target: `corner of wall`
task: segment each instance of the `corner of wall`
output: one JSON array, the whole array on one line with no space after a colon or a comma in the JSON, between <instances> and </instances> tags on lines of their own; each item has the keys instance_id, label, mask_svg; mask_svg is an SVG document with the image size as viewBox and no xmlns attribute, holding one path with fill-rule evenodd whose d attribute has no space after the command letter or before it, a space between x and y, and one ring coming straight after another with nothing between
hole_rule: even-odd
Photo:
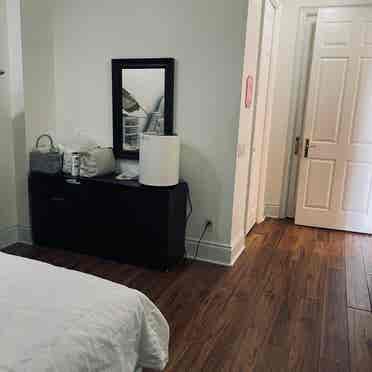
<instances>
[{"instance_id":1,"label":"corner of wall","mask_svg":"<svg viewBox=\"0 0 372 372\"><path fill-rule=\"evenodd\" d=\"M280 218L281 205L279 204L265 204L265 215L266 217L275 218Z\"/></svg>"},{"instance_id":2,"label":"corner of wall","mask_svg":"<svg viewBox=\"0 0 372 372\"><path fill-rule=\"evenodd\" d=\"M242 245L241 241L245 239L246 220L249 176L249 168L251 153L252 126L254 118L254 110L256 97L254 97L251 108L246 108L244 104L244 97L246 86L246 77L249 75L253 76L254 80L257 80L258 65L260 44L261 27L263 4L262 0L248 2L247 18L245 38L245 50L243 58L243 70L241 82L241 92L240 113L238 142L236 152L235 177L232 223L231 236L233 250L237 244L241 249Z\"/></svg>"},{"instance_id":3,"label":"corner of wall","mask_svg":"<svg viewBox=\"0 0 372 372\"><path fill-rule=\"evenodd\" d=\"M246 247L246 239L244 234L241 236L237 238L232 245L232 250L230 260L230 264L231 266L235 264L235 263L243 252Z\"/></svg>"},{"instance_id":4,"label":"corner of wall","mask_svg":"<svg viewBox=\"0 0 372 372\"><path fill-rule=\"evenodd\" d=\"M201 261L208 262L224 266L233 266L236 261L239 257L245 248L245 237L243 236L235 240L233 244L230 245L207 241L201 241L200 245L198 240L190 238L186 239L186 254L188 258L194 259L197 250L198 244L199 246L198 253L195 259Z\"/></svg>"},{"instance_id":5,"label":"corner of wall","mask_svg":"<svg viewBox=\"0 0 372 372\"><path fill-rule=\"evenodd\" d=\"M0 250L1 250L17 242L18 240L18 235L17 226L10 226L12 227L1 228L0 231Z\"/></svg>"}]
</instances>

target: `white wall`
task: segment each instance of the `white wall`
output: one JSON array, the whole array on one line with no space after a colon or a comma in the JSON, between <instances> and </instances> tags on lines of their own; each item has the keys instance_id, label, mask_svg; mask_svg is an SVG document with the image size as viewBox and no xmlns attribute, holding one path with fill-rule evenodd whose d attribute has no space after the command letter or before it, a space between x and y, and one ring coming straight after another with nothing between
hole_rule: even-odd
<instances>
[{"instance_id":1,"label":"white wall","mask_svg":"<svg viewBox=\"0 0 372 372\"><path fill-rule=\"evenodd\" d=\"M16 1L0 0L0 69L5 70L7 75L0 77L0 247L17 240L17 227L18 223L17 202L17 195L19 191L19 184L17 176L17 164L20 164L19 158L15 156L15 145L19 144L19 133L18 129L19 119L22 109L22 104L20 100L22 88L19 81L15 76L20 67L19 63L20 59L18 54L19 40L19 21L17 24L17 11L19 11L19 3Z\"/></svg>"},{"instance_id":2,"label":"white wall","mask_svg":"<svg viewBox=\"0 0 372 372\"><path fill-rule=\"evenodd\" d=\"M28 216L24 207L28 203L27 194L26 152L25 139L24 91L23 80L22 46L21 39L21 25L20 0L7 0L7 16L9 56L9 63L10 67L9 71L10 87L10 110L12 123L14 146L15 176L17 211L17 224L22 226L27 225L28 220Z\"/></svg>"},{"instance_id":3,"label":"white wall","mask_svg":"<svg viewBox=\"0 0 372 372\"><path fill-rule=\"evenodd\" d=\"M54 78L54 60L53 5L53 1L37 0L21 0L22 36L23 65L24 79L24 86L25 94L24 99L26 124L25 153L26 161L23 175L26 179L28 171L28 156L29 152L35 144L36 139L40 134L45 133L55 134L55 101ZM29 227L28 197L18 201L21 219L20 224Z\"/></svg>"},{"instance_id":4,"label":"white wall","mask_svg":"<svg viewBox=\"0 0 372 372\"><path fill-rule=\"evenodd\" d=\"M265 201L267 211L274 216L280 216L280 210L283 214L286 202L285 197L288 178L289 146L292 142L291 134L289 130L291 117L290 113L292 94L291 90L294 71L295 54L297 31L301 8L306 7L318 7L372 4L372 0L284 0L283 2L280 41L277 72L277 77L273 111L273 118L270 148Z\"/></svg>"},{"instance_id":5,"label":"white wall","mask_svg":"<svg viewBox=\"0 0 372 372\"><path fill-rule=\"evenodd\" d=\"M26 147L27 153L33 147L38 136L46 131L55 135L55 95L54 72L54 44L53 1L37 0L22 0L22 39L23 53L24 75L26 130Z\"/></svg>"},{"instance_id":6,"label":"white wall","mask_svg":"<svg viewBox=\"0 0 372 372\"><path fill-rule=\"evenodd\" d=\"M17 222L16 205L15 180L14 146L13 137L11 111L10 88L10 79L9 70L10 66L9 61L8 38L6 0L0 0L0 68L6 72L6 76L0 77L0 237L1 241L5 230L9 230L15 226Z\"/></svg>"},{"instance_id":7,"label":"white wall","mask_svg":"<svg viewBox=\"0 0 372 372\"><path fill-rule=\"evenodd\" d=\"M122 0L62 0L56 1L28 0L23 2L23 30L24 46L27 134L27 151L31 147L37 135L46 130L56 133L59 138L78 130L87 133L102 145L112 145L112 118L110 58L150 57L173 57L177 59L175 85L175 126L182 139L181 169L182 177L190 183L194 207L194 214L188 230L188 236L195 239L199 237L206 217L213 221L215 227L206 238L221 247L231 247L232 210L236 153L239 119L241 83L247 10L247 0L236 0L230 3L223 0L164 0L160 1L140 0L134 2Z\"/></svg>"}]
</instances>

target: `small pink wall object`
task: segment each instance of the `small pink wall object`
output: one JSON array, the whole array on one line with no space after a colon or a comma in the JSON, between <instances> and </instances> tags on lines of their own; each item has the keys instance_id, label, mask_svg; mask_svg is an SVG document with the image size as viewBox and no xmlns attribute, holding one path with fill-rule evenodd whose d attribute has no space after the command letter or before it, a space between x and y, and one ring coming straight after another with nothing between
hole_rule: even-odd
<instances>
[{"instance_id":1,"label":"small pink wall object","mask_svg":"<svg viewBox=\"0 0 372 372\"><path fill-rule=\"evenodd\" d=\"M249 75L246 80L246 86L245 103L245 107L247 108L251 108L253 100L254 86L254 80L252 76L250 75Z\"/></svg>"}]
</instances>

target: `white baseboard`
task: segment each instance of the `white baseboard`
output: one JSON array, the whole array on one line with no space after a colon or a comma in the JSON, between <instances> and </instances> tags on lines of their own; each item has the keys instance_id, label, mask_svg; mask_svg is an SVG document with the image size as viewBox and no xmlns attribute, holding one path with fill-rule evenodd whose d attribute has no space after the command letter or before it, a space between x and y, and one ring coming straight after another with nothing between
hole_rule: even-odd
<instances>
[{"instance_id":1,"label":"white baseboard","mask_svg":"<svg viewBox=\"0 0 372 372\"><path fill-rule=\"evenodd\" d=\"M235 264L235 263L242 253L246 247L245 243L246 239L245 235L243 233L243 235L239 237L233 242L232 247L231 259L230 262L231 266Z\"/></svg>"},{"instance_id":2,"label":"white baseboard","mask_svg":"<svg viewBox=\"0 0 372 372\"><path fill-rule=\"evenodd\" d=\"M0 228L0 250L5 248L13 244L18 243L23 243L32 244L31 231L30 227L16 225L8 227Z\"/></svg>"},{"instance_id":3,"label":"white baseboard","mask_svg":"<svg viewBox=\"0 0 372 372\"><path fill-rule=\"evenodd\" d=\"M236 261L245 248L245 237L243 236L235 240L232 245L218 243L207 241L202 241L199 248L197 259L198 260L212 263L225 266L232 266ZM32 244L31 227L18 225L11 227L0 229L0 249L4 249L6 247L16 243L21 243ZM188 238L186 241L186 245L187 257L194 258L196 247L197 249L198 239Z\"/></svg>"},{"instance_id":4,"label":"white baseboard","mask_svg":"<svg viewBox=\"0 0 372 372\"><path fill-rule=\"evenodd\" d=\"M0 249L3 249L10 245L15 244L18 240L18 231L17 226L10 226L8 227L4 227L0 228Z\"/></svg>"},{"instance_id":5,"label":"white baseboard","mask_svg":"<svg viewBox=\"0 0 372 372\"><path fill-rule=\"evenodd\" d=\"M275 218L279 218L280 214L280 204L266 204L265 207L265 216L268 217Z\"/></svg>"},{"instance_id":6,"label":"white baseboard","mask_svg":"<svg viewBox=\"0 0 372 372\"><path fill-rule=\"evenodd\" d=\"M32 241L32 238L31 227L27 226L18 225L18 242L23 243L30 244L34 243Z\"/></svg>"},{"instance_id":7,"label":"white baseboard","mask_svg":"<svg viewBox=\"0 0 372 372\"><path fill-rule=\"evenodd\" d=\"M233 266L235 262L243 251L245 247L245 238L241 237L235 241L232 245L217 243L216 242L204 241L201 242L196 260L203 261L225 266ZM188 238L186 241L186 247L187 257L193 259L195 255L196 250L198 243L198 239Z\"/></svg>"},{"instance_id":8,"label":"white baseboard","mask_svg":"<svg viewBox=\"0 0 372 372\"><path fill-rule=\"evenodd\" d=\"M231 248L228 244L223 244L207 241L201 241L196 260L208 262L226 266L230 266ZM194 258L199 240L191 238L187 238L186 241L186 253L188 258Z\"/></svg>"}]
</instances>

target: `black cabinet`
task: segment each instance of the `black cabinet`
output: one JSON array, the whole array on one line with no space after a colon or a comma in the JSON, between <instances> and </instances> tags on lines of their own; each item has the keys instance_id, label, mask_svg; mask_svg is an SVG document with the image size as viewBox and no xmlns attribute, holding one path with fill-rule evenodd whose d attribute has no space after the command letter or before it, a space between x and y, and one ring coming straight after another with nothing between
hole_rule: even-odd
<instances>
[{"instance_id":1,"label":"black cabinet","mask_svg":"<svg viewBox=\"0 0 372 372\"><path fill-rule=\"evenodd\" d=\"M51 175L32 173L29 177L30 205L33 240L36 245L55 247L117 260L128 263L161 269L166 269L182 260L185 252L185 241L187 194L187 184L182 182L175 186L162 188L144 186L135 181L117 181L114 176L91 178L93 179L73 178L62 175Z\"/></svg>"}]
</instances>

